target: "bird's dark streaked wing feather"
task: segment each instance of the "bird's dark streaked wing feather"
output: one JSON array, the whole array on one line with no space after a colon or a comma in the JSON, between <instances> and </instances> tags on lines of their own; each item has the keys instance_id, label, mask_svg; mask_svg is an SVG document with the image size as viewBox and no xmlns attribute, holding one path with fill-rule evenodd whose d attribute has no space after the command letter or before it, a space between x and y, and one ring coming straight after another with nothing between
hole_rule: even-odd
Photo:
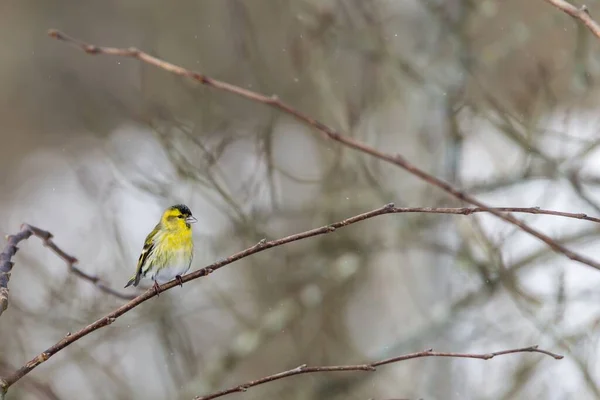
<instances>
[{"instance_id":1,"label":"bird's dark streaked wing feather","mask_svg":"<svg viewBox=\"0 0 600 400\"><path fill-rule=\"evenodd\" d=\"M131 285L136 286L138 285L141 279L144 272L143 267L155 247L155 237L159 231L160 227L158 223L151 233L147 236L141 253L139 257L135 274L125 287L127 287Z\"/></svg>"},{"instance_id":2,"label":"bird's dark streaked wing feather","mask_svg":"<svg viewBox=\"0 0 600 400\"><path fill-rule=\"evenodd\" d=\"M143 267L148 257L154 249L154 241L150 241L145 243L142 251L139 258L135 277L134 286L137 286L142 276L143 272Z\"/></svg>"}]
</instances>

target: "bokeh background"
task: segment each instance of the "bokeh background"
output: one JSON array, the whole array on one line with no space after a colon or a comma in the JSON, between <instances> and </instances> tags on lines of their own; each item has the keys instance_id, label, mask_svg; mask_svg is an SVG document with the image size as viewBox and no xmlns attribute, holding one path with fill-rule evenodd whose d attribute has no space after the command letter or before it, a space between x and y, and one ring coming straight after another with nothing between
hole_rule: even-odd
<instances>
[{"instance_id":1,"label":"bokeh background","mask_svg":"<svg viewBox=\"0 0 600 400\"><path fill-rule=\"evenodd\" d=\"M134 46L172 62L234 84L279 98L330 126L381 150L401 154L414 164L496 206L541 207L600 216L599 115L600 41L569 17L542 0L451 0L139 1L6 1L0 2L0 232L10 235L23 221L53 232L57 245L80 260L79 267L120 289L133 271L144 239L166 206L186 202L200 221L195 227L195 269L259 242L323 225L393 202L398 206L461 206L457 201L399 169L329 141L276 110L184 80L131 59L89 55L45 36L51 27L95 44L122 47ZM285 379L228 396L237 399L600 399L598 348L600 313L600 272L570 261L510 225L486 215L459 216L404 214L383 216L321 236L260 253L150 300L110 325L68 347L10 389L7 399L187 399L301 365L352 364L432 348L442 351L486 352L536 344L567 356L561 362L538 354L512 355L488 361L457 359L419 359L380 368L376 373L313 374ZM69 273L65 264L33 238L20 246L10 283L10 306L0 319L0 374L13 370L67 334L86 325L124 303ZM599 260L599 227L591 222L528 214L520 218L573 249ZM600 15L600 0L586 2L593 15Z\"/></svg>"}]
</instances>

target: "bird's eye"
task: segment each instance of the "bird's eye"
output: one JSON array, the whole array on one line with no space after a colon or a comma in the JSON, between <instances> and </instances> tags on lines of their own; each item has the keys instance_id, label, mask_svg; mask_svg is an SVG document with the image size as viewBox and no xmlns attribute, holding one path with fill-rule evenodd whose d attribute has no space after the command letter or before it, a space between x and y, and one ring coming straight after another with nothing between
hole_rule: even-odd
<instances>
[{"instance_id":1,"label":"bird's eye","mask_svg":"<svg viewBox=\"0 0 600 400\"><path fill-rule=\"evenodd\" d=\"M181 219L185 218L184 215L180 215L177 217Z\"/></svg>"}]
</instances>

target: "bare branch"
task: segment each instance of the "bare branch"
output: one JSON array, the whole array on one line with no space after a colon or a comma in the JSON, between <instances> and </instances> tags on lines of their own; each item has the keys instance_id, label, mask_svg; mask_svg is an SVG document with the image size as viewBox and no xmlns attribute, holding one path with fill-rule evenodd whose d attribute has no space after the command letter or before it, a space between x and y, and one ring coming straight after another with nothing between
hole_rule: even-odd
<instances>
[{"instance_id":1,"label":"bare branch","mask_svg":"<svg viewBox=\"0 0 600 400\"><path fill-rule=\"evenodd\" d=\"M317 130L327 139L333 140L346 146L397 166L426 182L439 188L458 199L479 207L503 220L516 226L545 243L556 252L561 253L570 259L600 270L600 263L590 258L572 251L558 243L548 236L532 228L520 220L511 215L491 208L482 202L444 181L418 168L399 155L385 153L340 133L307 115L282 102L275 96L268 96L241 88L237 86L211 78L203 74L186 69L152 56L135 48L120 48L95 46L70 37L56 30L49 30L48 35L53 38L67 42L79 48L88 54L95 55L100 54L134 58L182 77L189 78L202 84L240 96L250 100L268 105L284 112Z\"/></svg>"},{"instance_id":2,"label":"bare branch","mask_svg":"<svg viewBox=\"0 0 600 400\"><path fill-rule=\"evenodd\" d=\"M7 236L7 243L4 249L0 255L0 316L8 308L8 296L9 292L8 285L12 268L14 264L11 260L18 250L18 243L29 238L33 233L28 229L22 229L18 234Z\"/></svg>"},{"instance_id":3,"label":"bare branch","mask_svg":"<svg viewBox=\"0 0 600 400\"><path fill-rule=\"evenodd\" d=\"M537 214L558 216L567 218L584 220L597 223L600 223L600 218L591 217L583 213L572 213L543 209L536 207L528 207L524 208L518 207L492 207L488 209L477 207L449 208L432 208L428 207L408 208L399 208L395 207L393 213L424 213L443 214L470 215L476 213L489 212L489 210L493 210L503 212L508 212L532 214Z\"/></svg>"},{"instance_id":4,"label":"bare branch","mask_svg":"<svg viewBox=\"0 0 600 400\"><path fill-rule=\"evenodd\" d=\"M69 268L69 270L77 276L91 283L103 292L124 300L132 300L137 296L130 294L126 294L113 289L105 284L98 276L88 274L77 267L78 260L74 257L68 254L58 247L52 240L53 236L51 233L30 225L25 224L24 227L27 227L31 231L33 235L41 239L45 247L47 247L66 263Z\"/></svg>"},{"instance_id":5,"label":"bare branch","mask_svg":"<svg viewBox=\"0 0 600 400\"><path fill-rule=\"evenodd\" d=\"M432 349L400 356L366 364L331 366L321 366L309 367L305 364L289 370L244 383L224 390L203 396L194 397L194 400L208 400L213 399L237 392L244 392L251 387L274 381L296 375L311 373L330 372L365 371L371 372L376 371L376 367L417 358L432 357L467 358L486 360L499 356L510 354L528 352L535 352L544 354L559 360L563 358L563 356L539 349L537 345L528 347L513 349L490 353L481 354L463 353L437 352Z\"/></svg>"},{"instance_id":6,"label":"bare branch","mask_svg":"<svg viewBox=\"0 0 600 400\"><path fill-rule=\"evenodd\" d=\"M44 398L50 400L61 400L58 396L54 391L51 386L45 383L41 382L30 377L24 380L23 385L28 387L29 391L35 392L39 394L41 398ZM4 374L12 370L9 364L2 360L0 360L0 374ZM2 399L2 395L0 391L0 399Z\"/></svg>"},{"instance_id":7,"label":"bare branch","mask_svg":"<svg viewBox=\"0 0 600 400\"><path fill-rule=\"evenodd\" d=\"M564 0L544 0L546 1L574 18L580 20L596 37L600 38L600 25L593 20L587 7L588 6L583 5L579 8L578 8Z\"/></svg>"},{"instance_id":8,"label":"bare branch","mask_svg":"<svg viewBox=\"0 0 600 400\"><path fill-rule=\"evenodd\" d=\"M386 214L414 212L437 213L466 215L487 210L469 208L447 209L421 208L397 208L391 203L383 207L339 221L335 223L278 239L269 241L263 239L259 243L199 270L193 272L182 277L183 282L191 281L205 276L225 266L241 259L268 249L296 241L333 232L338 229L369 219ZM156 291L151 287L150 289L98 320L74 333L69 333L55 344L31 360L14 373L0 380L0 393L4 392L12 385L55 354L81 338L103 327L110 325L119 317L148 300L156 296ZM580 214L574 214L531 208L529 209L501 209L505 210L518 210L518 212L546 213L552 215L558 215L581 219L599 220ZM161 293L180 284L175 280L159 286ZM31 226L27 226L28 237L37 232L45 232L38 229L31 231Z\"/></svg>"},{"instance_id":9,"label":"bare branch","mask_svg":"<svg viewBox=\"0 0 600 400\"><path fill-rule=\"evenodd\" d=\"M91 283L104 292L121 299L128 300L135 298L135 295L125 294L117 291L104 284L99 277L86 273L77 267L78 260L61 249L53 242L51 233L24 223L21 227L21 231L16 234L7 237L7 243L4 249L0 255L0 316L8 308L8 296L9 292L8 285L12 268L14 264L12 258L18 250L18 243L31 237L32 235L38 237L43 243L47 247L66 263L70 271L79 277Z\"/></svg>"}]
</instances>

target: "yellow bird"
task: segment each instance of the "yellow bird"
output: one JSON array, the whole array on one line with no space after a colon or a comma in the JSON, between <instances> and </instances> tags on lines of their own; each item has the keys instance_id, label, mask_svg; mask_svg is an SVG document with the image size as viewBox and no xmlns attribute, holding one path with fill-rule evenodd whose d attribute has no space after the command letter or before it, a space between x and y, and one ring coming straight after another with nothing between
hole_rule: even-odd
<instances>
[{"instance_id":1,"label":"yellow bird","mask_svg":"<svg viewBox=\"0 0 600 400\"><path fill-rule=\"evenodd\" d=\"M153 230L146 238L141 254L139 258L135 274L124 287L137 286L142 278L153 280L156 294L160 292L159 285L176 278L181 287L183 283L181 278L190 268L193 257L193 242L191 224L197 222L187 205L178 204L172 206L165 210L159 222Z\"/></svg>"}]
</instances>

